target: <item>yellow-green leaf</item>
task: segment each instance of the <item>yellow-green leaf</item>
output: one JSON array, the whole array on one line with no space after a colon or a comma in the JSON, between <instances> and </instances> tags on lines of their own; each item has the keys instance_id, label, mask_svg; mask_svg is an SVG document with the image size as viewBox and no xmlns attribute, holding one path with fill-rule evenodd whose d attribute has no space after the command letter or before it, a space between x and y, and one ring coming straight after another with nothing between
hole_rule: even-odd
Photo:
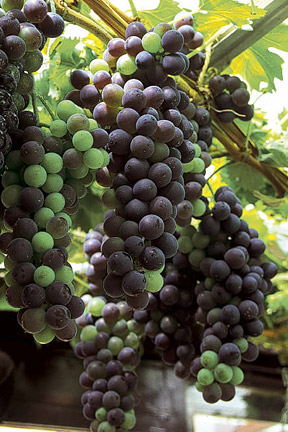
<instances>
[{"instance_id":1,"label":"yellow-green leaf","mask_svg":"<svg viewBox=\"0 0 288 432\"><path fill-rule=\"evenodd\" d=\"M172 21L177 14L182 10L179 6L179 2L172 0L160 0L158 7L152 10L144 10L139 12L139 16L140 16L142 21L148 29L149 28L153 27L157 24L161 22L167 22Z\"/></svg>"}]
</instances>

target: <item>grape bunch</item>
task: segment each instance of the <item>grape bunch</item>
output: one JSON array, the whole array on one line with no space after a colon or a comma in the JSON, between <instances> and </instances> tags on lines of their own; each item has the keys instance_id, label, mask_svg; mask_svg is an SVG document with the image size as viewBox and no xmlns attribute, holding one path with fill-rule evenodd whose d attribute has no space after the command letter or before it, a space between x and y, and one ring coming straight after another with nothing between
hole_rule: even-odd
<instances>
[{"instance_id":1,"label":"grape bunch","mask_svg":"<svg viewBox=\"0 0 288 432\"><path fill-rule=\"evenodd\" d=\"M47 37L57 37L64 31L64 20L57 14L48 12L48 6L44 1L38 0L28 0L23 8L24 0L2 0L0 12L0 169L3 167L5 160L4 156L14 147L14 140L18 138L19 130L23 129L23 124L28 114L22 111L28 106L30 98L29 94L33 91L34 79L32 73L38 70L41 66L43 62L43 56L41 50L44 48Z\"/></svg>"},{"instance_id":2,"label":"grape bunch","mask_svg":"<svg viewBox=\"0 0 288 432\"><path fill-rule=\"evenodd\" d=\"M80 375L80 385L86 390L82 397L83 414L86 419L91 421L90 428L91 432L125 432L133 428L136 423L134 408L137 398L137 377L135 370L139 363L143 351L140 339L144 331L144 326L133 319L133 310L123 301L116 303L106 303L106 298L86 296L86 311L81 318L76 319L81 331L80 336L81 342L75 346L75 353L78 358L83 359L84 372Z\"/></svg>"},{"instance_id":3,"label":"grape bunch","mask_svg":"<svg viewBox=\"0 0 288 432\"><path fill-rule=\"evenodd\" d=\"M247 89L247 85L236 76L224 75L214 75L209 82L209 87L213 95L216 107L221 112L216 112L217 118L223 123L228 123L233 122L234 119L238 118L243 121L248 121L252 119L254 114L254 109L252 105L249 105L250 95Z\"/></svg>"}]
</instances>

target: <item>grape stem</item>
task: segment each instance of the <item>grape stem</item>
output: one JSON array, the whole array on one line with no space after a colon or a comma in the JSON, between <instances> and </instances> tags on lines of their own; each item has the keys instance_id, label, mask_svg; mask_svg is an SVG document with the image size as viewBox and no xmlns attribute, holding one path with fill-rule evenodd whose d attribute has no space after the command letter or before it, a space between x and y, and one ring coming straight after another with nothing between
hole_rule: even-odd
<instances>
[{"instance_id":1,"label":"grape stem","mask_svg":"<svg viewBox=\"0 0 288 432\"><path fill-rule=\"evenodd\" d=\"M231 109L226 109L220 110L212 106L210 108L216 112L219 113L231 112L236 115L240 117L245 117L245 115L237 113L237 112Z\"/></svg>"},{"instance_id":2,"label":"grape stem","mask_svg":"<svg viewBox=\"0 0 288 432\"><path fill-rule=\"evenodd\" d=\"M52 13L56 13L56 9L55 5L54 0L49 0L50 8L51 6L51 11Z\"/></svg>"},{"instance_id":3,"label":"grape stem","mask_svg":"<svg viewBox=\"0 0 288 432\"><path fill-rule=\"evenodd\" d=\"M209 44L206 49L205 52L205 61L202 69L198 78L198 83L201 87L203 85L205 77L205 75L209 66L210 61L212 52L212 44Z\"/></svg>"},{"instance_id":4,"label":"grape stem","mask_svg":"<svg viewBox=\"0 0 288 432\"><path fill-rule=\"evenodd\" d=\"M224 168L230 165L235 163L234 161L230 161L226 163L221 166L212 173L206 180L206 181L208 185L209 180L216 174Z\"/></svg>"},{"instance_id":5,"label":"grape stem","mask_svg":"<svg viewBox=\"0 0 288 432\"><path fill-rule=\"evenodd\" d=\"M34 114L35 114L37 123L38 123L39 119L39 113L37 108L36 99L36 94L34 90L29 94L31 94L31 98L33 110Z\"/></svg>"},{"instance_id":6,"label":"grape stem","mask_svg":"<svg viewBox=\"0 0 288 432\"><path fill-rule=\"evenodd\" d=\"M129 2L129 3L133 17L133 18L137 18L139 15L133 0L128 0Z\"/></svg>"},{"instance_id":7,"label":"grape stem","mask_svg":"<svg viewBox=\"0 0 288 432\"><path fill-rule=\"evenodd\" d=\"M52 119L53 120L57 119L56 118L49 105L45 100L42 95L35 93L36 98L38 98L40 102L41 102L44 107L48 112Z\"/></svg>"},{"instance_id":8,"label":"grape stem","mask_svg":"<svg viewBox=\"0 0 288 432\"><path fill-rule=\"evenodd\" d=\"M254 0L250 0L251 4L251 11L252 15L256 15L257 13L257 11L255 5Z\"/></svg>"},{"instance_id":9,"label":"grape stem","mask_svg":"<svg viewBox=\"0 0 288 432\"><path fill-rule=\"evenodd\" d=\"M38 122L37 125L37 127L41 128L42 127L49 129L50 129L50 126L48 124L40 122Z\"/></svg>"},{"instance_id":10,"label":"grape stem","mask_svg":"<svg viewBox=\"0 0 288 432\"><path fill-rule=\"evenodd\" d=\"M215 199L213 190L209 182L209 179L207 179L206 182L208 188L209 188L211 195L211 197L215 203Z\"/></svg>"}]
</instances>

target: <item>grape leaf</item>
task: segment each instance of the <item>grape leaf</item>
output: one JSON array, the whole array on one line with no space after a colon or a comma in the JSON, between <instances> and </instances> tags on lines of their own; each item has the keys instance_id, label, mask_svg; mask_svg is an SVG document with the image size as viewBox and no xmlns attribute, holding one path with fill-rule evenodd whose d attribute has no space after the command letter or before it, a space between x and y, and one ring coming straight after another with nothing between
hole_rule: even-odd
<instances>
[{"instance_id":1,"label":"grape leaf","mask_svg":"<svg viewBox=\"0 0 288 432\"><path fill-rule=\"evenodd\" d=\"M158 7L152 10L145 10L139 11L139 15L141 18L141 20L147 28L150 28L161 22L168 22L174 19L175 15L184 9L179 7L179 2L172 0L160 0Z\"/></svg>"},{"instance_id":2,"label":"grape leaf","mask_svg":"<svg viewBox=\"0 0 288 432\"><path fill-rule=\"evenodd\" d=\"M274 81L276 77L281 80L283 79L282 68L284 61L280 55L270 51L271 48L275 48L282 51L288 51L288 46L287 42L288 38L288 26L284 24L280 24L253 45L238 56L232 61L229 69L231 70L233 74L239 74L249 83L250 87L256 90L260 90L261 81L267 83L266 90L270 92L276 90Z\"/></svg>"},{"instance_id":3,"label":"grape leaf","mask_svg":"<svg viewBox=\"0 0 288 432\"><path fill-rule=\"evenodd\" d=\"M272 141L263 149L262 148L262 153L259 159L260 161L275 167L288 167L288 150L287 146L284 143Z\"/></svg>"},{"instance_id":4,"label":"grape leaf","mask_svg":"<svg viewBox=\"0 0 288 432\"><path fill-rule=\"evenodd\" d=\"M223 27L232 24L238 27L249 24L251 19L252 20L258 19L265 16L265 10L258 7L256 7L256 14L252 14L252 10L250 5L247 5L234 0L202 0L200 7L198 12L194 14L194 17L197 29L202 32L205 38L206 34L210 38Z\"/></svg>"}]
</instances>

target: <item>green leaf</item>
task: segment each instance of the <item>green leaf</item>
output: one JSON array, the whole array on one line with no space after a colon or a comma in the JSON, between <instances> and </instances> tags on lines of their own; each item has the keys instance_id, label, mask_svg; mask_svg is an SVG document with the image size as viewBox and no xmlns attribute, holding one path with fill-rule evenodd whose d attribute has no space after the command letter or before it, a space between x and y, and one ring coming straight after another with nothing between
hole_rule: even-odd
<instances>
[{"instance_id":1,"label":"green leaf","mask_svg":"<svg viewBox=\"0 0 288 432\"><path fill-rule=\"evenodd\" d=\"M76 228L81 228L82 231L87 232L92 228L99 223L103 222L104 216L104 209L101 200L90 192L88 192L86 196L80 201L80 207L78 211L73 218L73 226Z\"/></svg>"},{"instance_id":2,"label":"green leaf","mask_svg":"<svg viewBox=\"0 0 288 432\"><path fill-rule=\"evenodd\" d=\"M235 74L240 74L249 84L251 88L259 91L261 83L264 82L268 85L264 88L269 92L276 90L275 85L275 77L281 80L283 79L282 66L284 62L283 58L279 55L270 51L271 48L275 48L282 51L288 51L288 46L287 42L288 38L288 26L284 24L281 24L275 28L246 50L232 61L230 67L234 75Z\"/></svg>"},{"instance_id":3,"label":"green leaf","mask_svg":"<svg viewBox=\"0 0 288 432\"><path fill-rule=\"evenodd\" d=\"M179 6L179 2L172 0L160 0L158 7L152 10L143 10L138 13L141 19L147 28L150 28L161 22L167 22L172 21L177 14L183 10Z\"/></svg>"},{"instance_id":4,"label":"green leaf","mask_svg":"<svg viewBox=\"0 0 288 432\"><path fill-rule=\"evenodd\" d=\"M262 149L262 154L259 159L260 161L275 167L288 167L288 150L287 146L283 143L279 142L271 141L266 147L263 151Z\"/></svg>"},{"instance_id":5,"label":"green leaf","mask_svg":"<svg viewBox=\"0 0 288 432\"><path fill-rule=\"evenodd\" d=\"M195 22L198 30L207 38L211 38L222 27L233 24L234 26L241 27L244 25L250 24L250 20L258 19L265 16L266 10L256 7L256 14L252 15L252 10L250 5L247 5L234 0L202 0L200 7L198 12L194 14Z\"/></svg>"}]
</instances>

